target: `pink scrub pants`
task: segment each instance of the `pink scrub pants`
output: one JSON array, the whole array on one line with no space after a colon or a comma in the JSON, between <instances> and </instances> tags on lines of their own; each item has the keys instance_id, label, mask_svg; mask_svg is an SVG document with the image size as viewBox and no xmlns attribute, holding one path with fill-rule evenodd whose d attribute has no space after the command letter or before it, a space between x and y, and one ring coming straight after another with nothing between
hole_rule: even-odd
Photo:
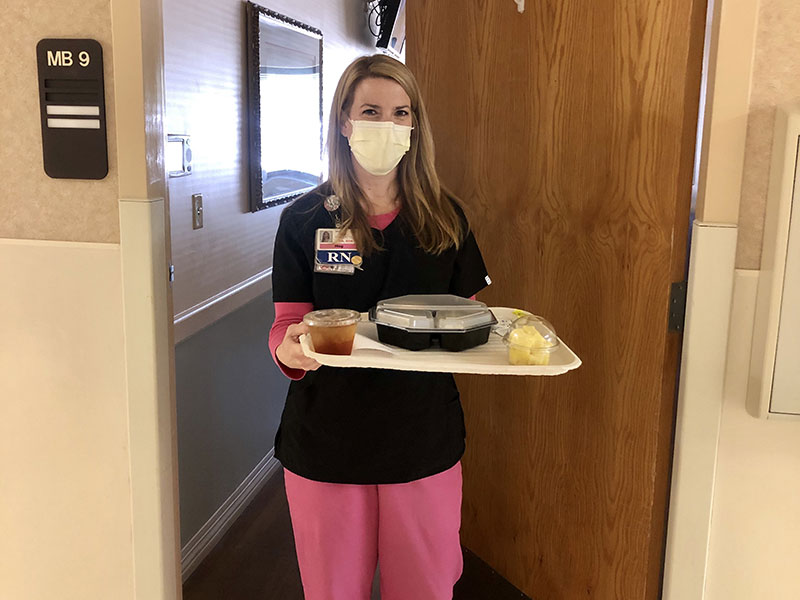
<instances>
[{"instance_id":1,"label":"pink scrub pants","mask_svg":"<svg viewBox=\"0 0 800 600\"><path fill-rule=\"evenodd\" d=\"M333 484L311 481L284 469L285 483L301 576L306 600L369 600L377 562L380 561L380 588L382 600L451 600L454 585L461 575L463 564L459 537L462 491L462 475L460 462L447 471L409 483L374 485Z\"/></svg>"}]
</instances>

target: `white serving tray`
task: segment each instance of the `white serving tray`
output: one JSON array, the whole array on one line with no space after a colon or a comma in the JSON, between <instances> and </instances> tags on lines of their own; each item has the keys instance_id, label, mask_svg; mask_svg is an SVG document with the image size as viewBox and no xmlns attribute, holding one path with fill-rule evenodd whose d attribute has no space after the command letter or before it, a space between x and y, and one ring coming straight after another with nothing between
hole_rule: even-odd
<instances>
[{"instance_id":1,"label":"white serving tray","mask_svg":"<svg viewBox=\"0 0 800 600\"><path fill-rule=\"evenodd\" d=\"M418 351L410 351L378 342L376 325L369 320L364 312L357 328L352 354L347 356L314 353L309 335L301 335L300 341L304 354L323 365L339 367L376 368L410 371L540 376L545 375L558 375L577 368L581 365L581 360L561 339L558 349L552 353L549 365L512 365L508 363L508 351L500 336L492 332L486 344L467 350L455 352L434 348ZM502 307L490 307L499 322L515 320L514 309Z\"/></svg>"}]
</instances>

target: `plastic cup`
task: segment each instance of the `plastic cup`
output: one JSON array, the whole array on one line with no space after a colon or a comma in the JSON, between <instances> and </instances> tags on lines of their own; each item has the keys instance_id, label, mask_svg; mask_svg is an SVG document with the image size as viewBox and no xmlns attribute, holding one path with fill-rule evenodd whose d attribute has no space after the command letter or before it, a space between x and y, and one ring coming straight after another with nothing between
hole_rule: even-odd
<instances>
[{"instance_id":1,"label":"plastic cup","mask_svg":"<svg viewBox=\"0 0 800 600\"><path fill-rule=\"evenodd\" d=\"M551 354L557 350L559 342L552 325L544 319L535 315L529 315L518 318L512 323L509 332L504 336L504 340L508 347L508 360L511 365L549 365Z\"/></svg>"},{"instance_id":2,"label":"plastic cup","mask_svg":"<svg viewBox=\"0 0 800 600\"><path fill-rule=\"evenodd\" d=\"M315 352L323 354L340 355L351 355L356 328L361 316L357 311L346 309L326 309L310 312L304 316L303 321L308 326Z\"/></svg>"}]
</instances>

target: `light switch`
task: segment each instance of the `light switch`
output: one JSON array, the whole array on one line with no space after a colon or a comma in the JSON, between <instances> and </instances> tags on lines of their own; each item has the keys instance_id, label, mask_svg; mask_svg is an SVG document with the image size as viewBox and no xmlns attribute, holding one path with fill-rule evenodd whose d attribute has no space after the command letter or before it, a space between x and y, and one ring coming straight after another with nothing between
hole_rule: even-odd
<instances>
[{"instance_id":1,"label":"light switch","mask_svg":"<svg viewBox=\"0 0 800 600\"><path fill-rule=\"evenodd\" d=\"M193 225L193 229L199 229L203 227L203 199L202 194L192 194L192 205Z\"/></svg>"}]
</instances>

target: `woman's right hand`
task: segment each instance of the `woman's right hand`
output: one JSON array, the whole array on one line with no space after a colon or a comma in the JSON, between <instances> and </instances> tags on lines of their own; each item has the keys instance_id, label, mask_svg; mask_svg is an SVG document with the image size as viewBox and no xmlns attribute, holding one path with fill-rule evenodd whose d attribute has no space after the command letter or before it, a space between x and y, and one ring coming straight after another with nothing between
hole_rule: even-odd
<instances>
[{"instance_id":1,"label":"woman's right hand","mask_svg":"<svg viewBox=\"0 0 800 600\"><path fill-rule=\"evenodd\" d=\"M321 365L316 361L304 355L299 340L300 335L309 333L309 327L304 323L299 323L288 326L283 340L276 350L275 354L282 364L289 368L310 371L317 370Z\"/></svg>"}]
</instances>

